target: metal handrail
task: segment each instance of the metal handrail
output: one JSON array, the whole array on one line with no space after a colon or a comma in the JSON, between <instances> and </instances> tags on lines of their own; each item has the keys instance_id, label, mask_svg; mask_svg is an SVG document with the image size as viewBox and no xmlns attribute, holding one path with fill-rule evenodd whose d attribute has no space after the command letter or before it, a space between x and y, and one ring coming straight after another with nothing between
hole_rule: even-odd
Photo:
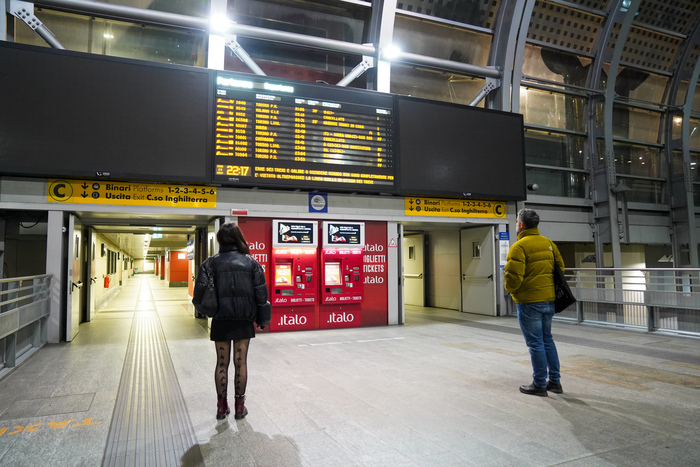
<instances>
[{"instance_id":1,"label":"metal handrail","mask_svg":"<svg viewBox=\"0 0 700 467\"><path fill-rule=\"evenodd\" d=\"M563 313L560 318L604 325L624 326L645 328L650 332L660 330L696 336L700 336L700 268L571 268L566 270L567 280L578 302Z\"/></svg>"},{"instance_id":2,"label":"metal handrail","mask_svg":"<svg viewBox=\"0 0 700 467\"><path fill-rule=\"evenodd\" d=\"M46 274L42 275L28 276L0 279L0 313L15 309L16 306L8 306L22 302L32 302L44 300L48 298L50 291L51 274ZM5 284L13 284L17 283L20 287L8 288L2 290ZM21 283L31 281L30 285L22 286ZM11 298L3 297L10 295L19 295ZM23 294L21 292L31 292Z\"/></svg>"},{"instance_id":3,"label":"metal handrail","mask_svg":"<svg viewBox=\"0 0 700 467\"><path fill-rule=\"evenodd\" d=\"M19 277L15 277L0 279L0 284L10 282L22 281L29 280L40 279L44 279L52 277L52 275L50 274L44 274L40 275L26 276Z\"/></svg>"}]
</instances>

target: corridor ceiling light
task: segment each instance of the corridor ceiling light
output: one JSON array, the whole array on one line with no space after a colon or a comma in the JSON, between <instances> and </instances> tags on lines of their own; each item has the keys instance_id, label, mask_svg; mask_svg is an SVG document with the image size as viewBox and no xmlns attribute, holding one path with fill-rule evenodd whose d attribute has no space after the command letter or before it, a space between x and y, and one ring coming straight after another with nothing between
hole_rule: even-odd
<instances>
[{"instance_id":1,"label":"corridor ceiling light","mask_svg":"<svg viewBox=\"0 0 700 467\"><path fill-rule=\"evenodd\" d=\"M392 44L382 49L382 57L386 60L392 60L397 58L401 53L401 49L396 46Z\"/></svg>"},{"instance_id":2,"label":"corridor ceiling light","mask_svg":"<svg viewBox=\"0 0 700 467\"><path fill-rule=\"evenodd\" d=\"M214 31L219 32L226 32L228 28L229 22L228 18L221 14L216 14L212 16L210 22L210 26Z\"/></svg>"}]
</instances>

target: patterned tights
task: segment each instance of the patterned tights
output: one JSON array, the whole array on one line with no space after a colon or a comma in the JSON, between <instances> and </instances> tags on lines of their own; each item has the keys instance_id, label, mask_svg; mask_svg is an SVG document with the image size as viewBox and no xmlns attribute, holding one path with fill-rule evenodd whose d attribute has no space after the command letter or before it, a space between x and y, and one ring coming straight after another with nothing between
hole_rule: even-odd
<instances>
[{"instance_id":1,"label":"patterned tights","mask_svg":"<svg viewBox=\"0 0 700 467\"><path fill-rule=\"evenodd\" d=\"M247 356L250 339L233 341L233 354L235 370L235 378L234 382L235 388L235 395L240 396L245 395L247 383ZM231 341L226 342L215 342L217 355L217 364L215 372L215 383L218 396L226 396L228 384L228 371L231 355Z\"/></svg>"}]
</instances>

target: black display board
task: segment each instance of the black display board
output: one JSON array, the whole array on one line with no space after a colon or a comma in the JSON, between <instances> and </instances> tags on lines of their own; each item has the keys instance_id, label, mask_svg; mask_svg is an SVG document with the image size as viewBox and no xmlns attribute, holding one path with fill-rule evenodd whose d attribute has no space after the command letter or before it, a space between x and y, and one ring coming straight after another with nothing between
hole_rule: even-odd
<instances>
[{"instance_id":1,"label":"black display board","mask_svg":"<svg viewBox=\"0 0 700 467\"><path fill-rule=\"evenodd\" d=\"M97 177L117 179L194 182L206 182L211 180L210 133L210 71L205 69L126 60L17 44L0 41L0 173L20 175Z\"/></svg>"},{"instance_id":2,"label":"black display board","mask_svg":"<svg viewBox=\"0 0 700 467\"><path fill-rule=\"evenodd\" d=\"M214 181L233 186L263 186L393 193L395 189L395 173L393 96L381 93L236 73L218 72L215 81L214 168Z\"/></svg>"},{"instance_id":3,"label":"black display board","mask_svg":"<svg viewBox=\"0 0 700 467\"><path fill-rule=\"evenodd\" d=\"M484 198L504 200L525 200L526 196L523 117L519 114L488 110L452 104L398 96L397 105L399 166L397 172L399 183L399 193L405 195L429 195L470 198Z\"/></svg>"}]
</instances>

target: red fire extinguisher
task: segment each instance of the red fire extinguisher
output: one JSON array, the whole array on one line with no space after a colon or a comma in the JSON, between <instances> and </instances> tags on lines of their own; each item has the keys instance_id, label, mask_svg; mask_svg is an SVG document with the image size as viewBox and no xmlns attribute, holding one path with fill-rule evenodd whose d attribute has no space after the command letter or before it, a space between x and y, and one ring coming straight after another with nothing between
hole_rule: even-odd
<instances>
[{"instance_id":1,"label":"red fire extinguisher","mask_svg":"<svg viewBox=\"0 0 700 467\"><path fill-rule=\"evenodd\" d=\"M104 288L109 288L110 282L110 277L107 275L105 275L104 278Z\"/></svg>"}]
</instances>

